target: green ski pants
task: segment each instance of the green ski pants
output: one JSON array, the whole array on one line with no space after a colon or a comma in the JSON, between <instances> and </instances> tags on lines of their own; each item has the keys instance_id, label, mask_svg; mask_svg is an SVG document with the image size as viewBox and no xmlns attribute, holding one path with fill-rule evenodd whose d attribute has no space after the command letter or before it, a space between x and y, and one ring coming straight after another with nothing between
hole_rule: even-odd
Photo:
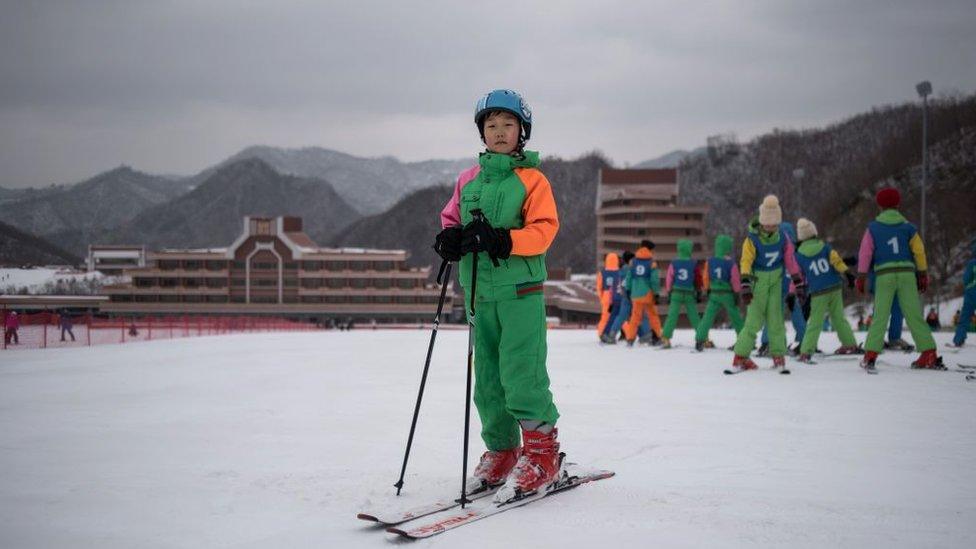
<instances>
[{"instance_id":1,"label":"green ski pants","mask_svg":"<svg viewBox=\"0 0 976 549\"><path fill-rule=\"evenodd\" d=\"M910 271L902 271L888 272L882 271L876 273L874 297L874 314L865 345L866 351L881 352L892 306L893 298L897 297L916 347L920 351L934 350L936 346L929 327L924 320L916 284L917 284L915 273Z\"/></svg>"},{"instance_id":2,"label":"green ski pants","mask_svg":"<svg viewBox=\"0 0 976 549\"><path fill-rule=\"evenodd\" d=\"M782 280L783 274L781 268L771 271L760 271L755 274L755 280L753 286L753 299L748 307L744 324L742 329L739 333L734 349L735 355L745 357L749 356L755 347L756 335L761 331L764 324L768 324L769 346L771 356L785 356L786 350L785 320L783 314Z\"/></svg>"},{"instance_id":3,"label":"green ski pants","mask_svg":"<svg viewBox=\"0 0 976 549\"><path fill-rule=\"evenodd\" d=\"M811 300L810 316L807 322L805 334L801 344L801 354L812 354L816 349L823 326L824 318L829 315L831 326L833 326L843 346L857 346L853 332L844 314L844 307L842 289L838 287L827 292L813 296Z\"/></svg>"},{"instance_id":4,"label":"green ski pants","mask_svg":"<svg viewBox=\"0 0 976 549\"><path fill-rule=\"evenodd\" d=\"M662 333L663 338L670 339L677 325L681 308L683 307L693 330L697 329L699 322L696 297L694 291L684 291L676 289L670 293L669 300L669 306L667 316Z\"/></svg>"},{"instance_id":5,"label":"green ski pants","mask_svg":"<svg viewBox=\"0 0 976 549\"><path fill-rule=\"evenodd\" d=\"M509 300L476 302L475 327L475 375L474 400L482 425L482 437L489 450L503 450L516 447L521 442L519 420L539 420L554 425L559 416L549 388L550 382L546 367L547 346L544 295L540 292Z\"/></svg>"},{"instance_id":6,"label":"green ski pants","mask_svg":"<svg viewBox=\"0 0 976 549\"><path fill-rule=\"evenodd\" d=\"M696 331L696 342L703 342L707 340L709 331L713 325L716 316L721 309L724 308L734 329L738 333L743 328L743 321L740 315L738 307L735 302L735 297L733 293L728 291L712 291L709 295L705 311Z\"/></svg>"}]
</instances>

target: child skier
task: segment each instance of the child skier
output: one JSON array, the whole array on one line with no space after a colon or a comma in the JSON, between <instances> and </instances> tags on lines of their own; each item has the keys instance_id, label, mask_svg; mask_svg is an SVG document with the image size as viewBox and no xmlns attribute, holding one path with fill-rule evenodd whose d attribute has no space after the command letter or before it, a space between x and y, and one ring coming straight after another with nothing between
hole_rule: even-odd
<instances>
[{"instance_id":1,"label":"child skier","mask_svg":"<svg viewBox=\"0 0 976 549\"><path fill-rule=\"evenodd\" d=\"M796 299L794 286L788 273L784 272L782 283L782 290L783 306L789 314L789 318L794 328L794 343L788 346L788 353L792 355L798 355L801 343L805 334L806 322L803 303ZM768 322L763 328L757 356L765 357L769 355ZM797 243L796 232L792 224L788 222L782 222L781 227L792 242ZM806 312L809 312L808 306Z\"/></svg>"},{"instance_id":2,"label":"child skier","mask_svg":"<svg viewBox=\"0 0 976 549\"><path fill-rule=\"evenodd\" d=\"M619 289L621 281L620 277L619 258L616 253L608 253L605 258L604 267L597 277L597 292L601 305L601 316L597 328L598 335L601 339L607 326L613 319L613 313L619 309L621 295Z\"/></svg>"},{"instance_id":3,"label":"child skier","mask_svg":"<svg viewBox=\"0 0 976 549\"><path fill-rule=\"evenodd\" d=\"M896 296L900 303L914 341L921 353L918 359L912 363L912 368L943 369L942 358L937 355L935 342L922 316L919 292L925 293L928 285L927 268L924 245L916 229L897 209L900 202L900 193L894 188L888 187L877 191L876 202L882 211L869 225L862 238L858 258L859 275L856 284L859 292L865 294L868 269L873 269L875 276L874 318L869 328L862 365L867 371L874 373L876 359L883 346L884 332L888 323L892 302Z\"/></svg>"},{"instance_id":4,"label":"child skier","mask_svg":"<svg viewBox=\"0 0 976 549\"><path fill-rule=\"evenodd\" d=\"M628 250L621 255L623 263L620 267L618 276L622 281L618 288L619 302L619 307L614 310L612 322L609 322L601 338L602 342L606 344L616 344L618 336L632 312L632 302L628 291L624 282L627 278L630 268L630 263L636 255ZM646 335L651 332L649 323L646 316L638 327L637 334L639 340L643 340Z\"/></svg>"},{"instance_id":5,"label":"child skier","mask_svg":"<svg viewBox=\"0 0 976 549\"><path fill-rule=\"evenodd\" d=\"M693 330L697 330L699 319L697 308L698 297L700 288L696 286L696 262L691 257L693 246L693 241L686 239L679 239L677 243L677 258L670 263L665 280L665 289L669 302L669 307L661 338L662 342L662 348L671 348L670 340L677 324L681 308L683 307Z\"/></svg>"},{"instance_id":6,"label":"child skier","mask_svg":"<svg viewBox=\"0 0 976 549\"><path fill-rule=\"evenodd\" d=\"M966 265L963 271L964 299L962 309L959 315L959 319L956 324L956 331L952 342L950 346L958 348L963 346L967 337L967 330L969 326L969 322L976 308L976 238L971 243L971 250L973 257Z\"/></svg>"},{"instance_id":7,"label":"child skier","mask_svg":"<svg viewBox=\"0 0 976 549\"><path fill-rule=\"evenodd\" d=\"M651 328L656 335L661 338L662 330L659 316L656 309L654 294L659 291L660 281L656 264L653 260L653 243L645 240L637 251L629 269L624 284L631 298L632 306L631 316L624 326L625 335L628 345L633 345L637 334L638 328L643 322L645 315L649 318Z\"/></svg>"},{"instance_id":8,"label":"child skier","mask_svg":"<svg viewBox=\"0 0 976 549\"><path fill-rule=\"evenodd\" d=\"M460 261L459 277L466 294L465 304L470 302L473 256L478 253L474 323L475 357L475 378L474 400L482 423L482 436L487 448L474 472L476 479L487 485L505 484L494 496L499 502L547 487L556 480L561 466L555 425L559 415L552 396L546 365L546 321L543 285L546 275L545 254L560 227L550 183L539 169L539 152L523 150L533 128L531 111L519 93L502 89L489 92L477 102L474 120L487 151L480 153L478 165L461 173L455 185L453 195L441 212L442 232L438 234L434 248L446 261Z\"/></svg>"},{"instance_id":9,"label":"child skier","mask_svg":"<svg viewBox=\"0 0 976 549\"><path fill-rule=\"evenodd\" d=\"M797 229L799 245L796 255L796 259L806 278L811 302L811 310L804 337L801 344L799 361L812 364L811 356L816 349L825 317L829 314L830 322L836 331L842 346L834 352L839 355L856 354L860 352L852 330L844 314L841 274L846 277L849 286L853 287L856 279L838 253L828 244L819 238L815 224L807 219L802 218L797 221Z\"/></svg>"},{"instance_id":10,"label":"child skier","mask_svg":"<svg viewBox=\"0 0 976 549\"><path fill-rule=\"evenodd\" d=\"M724 308L736 333L741 331L743 323L735 299L741 289L741 279L738 268L731 258L733 241L729 235L720 234L715 239L714 245L715 255L706 261L701 273L702 278L701 287L708 294L708 299L704 315L698 324L695 347L697 351L702 351L708 340L708 333L720 308Z\"/></svg>"},{"instance_id":11,"label":"child skier","mask_svg":"<svg viewBox=\"0 0 976 549\"><path fill-rule=\"evenodd\" d=\"M785 368L786 341L783 317L782 281L784 265L794 284L797 298L801 301L805 298L806 284L796 262L794 245L781 226L782 214L778 198L767 194L759 208L759 215L750 221L747 238L743 242L740 266L742 277L742 299L748 306L744 325L738 336L734 349L735 355L732 366L732 371L751 370L759 367L748 357L754 347L756 335L764 323L768 323L770 342L770 351L775 368Z\"/></svg>"}]
</instances>

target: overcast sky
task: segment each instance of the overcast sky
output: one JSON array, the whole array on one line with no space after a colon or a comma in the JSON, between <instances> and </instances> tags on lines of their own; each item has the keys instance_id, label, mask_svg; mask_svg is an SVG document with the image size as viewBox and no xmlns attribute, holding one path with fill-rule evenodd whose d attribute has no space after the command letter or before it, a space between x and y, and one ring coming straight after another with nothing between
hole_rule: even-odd
<instances>
[{"instance_id":1,"label":"overcast sky","mask_svg":"<svg viewBox=\"0 0 976 549\"><path fill-rule=\"evenodd\" d=\"M531 148L569 158L598 148L619 164L638 162L676 149L699 147L710 134L734 132L743 140L772 129L821 126L877 105L914 100L914 83L929 78L938 92L976 92L976 4L973 0L914 2L891 0L719 2L633 2L552 0L547 2L372 1L330 2L96 1L0 1L0 186L19 187L78 181L123 163L151 173L191 174L255 143L286 147L320 146L363 156L392 155L404 160L473 156L481 147L472 120L474 102L487 90L504 86L524 93L536 117Z\"/></svg>"}]
</instances>

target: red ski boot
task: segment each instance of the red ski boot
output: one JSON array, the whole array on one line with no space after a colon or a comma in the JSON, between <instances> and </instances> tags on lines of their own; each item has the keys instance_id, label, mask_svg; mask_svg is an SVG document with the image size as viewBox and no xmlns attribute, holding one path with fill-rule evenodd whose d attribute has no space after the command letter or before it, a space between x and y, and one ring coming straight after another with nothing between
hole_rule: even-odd
<instances>
[{"instance_id":1,"label":"red ski boot","mask_svg":"<svg viewBox=\"0 0 976 549\"><path fill-rule=\"evenodd\" d=\"M543 433L539 431L523 430L523 446L521 455L514 467L509 474L504 486L496 492L495 501L501 502L509 501L540 489L544 489L558 478L561 460L559 452L560 445L557 441L557 431L554 427L550 433Z\"/></svg>"},{"instance_id":2,"label":"red ski boot","mask_svg":"<svg viewBox=\"0 0 976 549\"><path fill-rule=\"evenodd\" d=\"M519 447L498 451L487 451L482 455L479 463L474 471L473 476L488 486L495 486L503 483L512 469L515 465L519 456Z\"/></svg>"},{"instance_id":3,"label":"red ski boot","mask_svg":"<svg viewBox=\"0 0 976 549\"><path fill-rule=\"evenodd\" d=\"M866 351L860 365L867 373L872 374L877 374L876 363L878 353L873 351Z\"/></svg>"},{"instance_id":4,"label":"red ski boot","mask_svg":"<svg viewBox=\"0 0 976 549\"><path fill-rule=\"evenodd\" d=\"M773 356L773 369L785 369L785 358L782 356Z\"/></svg>"},{"instance_id":5,"label":"red ski boot","mask_svg":"<svg viewBox=\"0 0 976 549\"><path fill-rule=\"evenodd\" d=\"M754 370L758 369L758 365L747 356L746 357L735 355L732 365L732 371L737 371Z\"/></svg>"},{"instance_id":6,"label":"red ski boot","mask_svg":"<svg viewBox=\"0 0 976 549\"><path fill-rule=\"evenodd\" d=\"M941 357L937 356L935 349L931 349L922 352L918 359L911 364L912 369L930 369L943 370L947 369L944 365Z\"/></svg>"},{"instance_id":7,"label":"red ski boot","mask_svg":"<svg viewBox=\"0 0 976 549\"><path fill-rule=\"evenodd\" d=\"M841 346L833 353L836 355L850 355L861 354L865 351L857 346Z\"/></svg>"}]
</instances>

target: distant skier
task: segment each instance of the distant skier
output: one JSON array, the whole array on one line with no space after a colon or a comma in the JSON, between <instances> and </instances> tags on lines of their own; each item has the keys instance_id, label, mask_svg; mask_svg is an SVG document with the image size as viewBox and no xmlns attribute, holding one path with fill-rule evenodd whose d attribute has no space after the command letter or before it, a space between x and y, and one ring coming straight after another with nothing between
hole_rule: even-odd
<instances>
[{"instance_id":1,"label":"distant skier","mask_svg":"<svg viewBox=\"0 0 976 549\"><path fill-rule=\"evenodd\" d=\"M804 314L809 312L808 307L805 309L803 300L797 300L794 285L788 272L784 272L782 282L783 309L789 313L789 317L794 329L794 343L788 346L788 352L793 355L799 355L800 343L804 338L807 322ZM769 338L768 323L763 327L760 341L760 345L757 355L762 357L769 356ZM788 222L782 222L781 227L792 242L797 243L796 232L792 224Z\"/></svg>"},{"instance_id":2,"label":"distant skier","mask_svg":"<svg viewBox=\"0 0 976 549\"><path fill-rule=\"evenodd\" d=\"M66 311L62 311L59 320L59 326L61 330L61 340L62 342L66 341L65 334L70 335L72 342L76 341L72 328L73 328L73 322L70 314Z\"/></svg>"},{"instance_id":3,"label":"distant skier","mask_svg":"<svg viewBox=\"0 0 976 549\"><path fill-rule=\"evenodd\" d=\"M967 331L970 325L970 320L976 310L976 238L970 244L972 256L971 260L964 266L963 273L964 299L961 312L957 312L958 318L956 325L955 334L950 346L958 348L963 346L967 338Z\"/></svg>"},{"instance_id":4,"label":"distant skier","mask_svg":"<svg viewBox=\"0 0 976 549\"><path fill-rule=\"evenodd\" d=\"M714 247L715 255L706 261L701 271L702 281L702 290L707 293L708 299L704 315L698 325L696 332L696 350L701 351L705 348L709 340L708 335L714 321L715 315L719 312L720 308L724 308L734 329L737 334L741 331L743 324L736 301L737 296L741 290L741 279L738 267L731 258L733 242L731 236L720 234L715 238Z\"/></svg>"},{"instance_id":5,"label":"distant skier","mask_svg":"<svg viewBox=\"0 0 976 549\"><path fill-rule=\"evenodd\" d=\"M807 281L811 304L810 313L804 337L801 344L799 360L808 363L812 361L811 357L816 349L825 318L829 316L830 322L836 331L842 346L834 352L839 355L856 354L860 352L852 330L844 314L844 308L841 275L845 276L849 287L853 288L856 277L848 268L839 254L828 244L819 238L816 225L808 219L800 218L797 223L798 246L796 257Z\"/></svg>"},{"instance_id":6,"label":"distant skier","mask_svg":"<svg viewBox=\"0 0 976 549\"><path fill-rule=\"evenodd\" d=\"M743 243L740 264L742 276L742 299L748 305L744 327L739 333L734 349L735 355L732 366L733 371L749 370L759 368L749 357L754 345L756 334L765 322L769 327L770 351L775 368L785 368L786 340L783 319L782 279L784 266L790 275L795 288L797 298L801 301L805 299L806 283L796 262L794 245L782 227L782 213L778 198L773 195L767 195L759 208L759 215L750 220L747 237Z\"/></svg>"},{"instance_id":7,"label":"distant skier","mask_svg":"<svg viewBox=\"0 0 976 549\"><path fill-rule=\"evenodd\" d=\"M20 320L16 311L9 311L5 320L5 334L4 336L6 344L19 344L19 339L18 332L20 325Z\"/></svg>"},{"instance_id":8,"label":"distant skier","mask_svg":"<svg viewBox=\"0 0 976 549\"><path fill-rule=\"evenodd\" d=\"M487 150L479 155L479 164L461 173L455 185L453 194L441 213L442 228L433 247L446 261L460 261L459 271L461 286L470 294L473 256L479 254L474 322L475 330L475 378L474 399L482 425L482 437L487 447L473 475L487 485L505 484L494 496L501 502L518 495L546 488L557 479L560 463L556 424L559 414L553 401L546 365L546 317L543 287L546 276L545 255L559 228L556 206L550 183L539 169L539 153L523 149L533 127L531 110L520 95L514 91L500 89L489 92L477 103L474 120ZM476 219L471 210L482 210L485 220ZM520 426L522 443L519 448Z\"/></svg>"},{"instance_id":9,"label":"distant skier","mask_svg":"<svg viewBox=\"0 0 976 549\"><path fill-rule=\"evenodd\" d=\"M632 304L632 309L630 317L624 325L624 330L628 345L633 345L637 336L638 328L644 321L645 315L649 320L650 326L654 334L660 338L662 333L660 318L657 312L655 301L655 293L659 292L660 286L659 272L653 257L654 243L645 239L637 251L628 271L624 282L625 288L629 292Z\"/></svg>"},{"instance_id":10,"label":"distant skier","mask_svg":"<svg viewBox=\"0 0 976 549\"><path fill-rule=\"evenodd\" d=\"M606 344L616 344L618 336L631 315L632 309L632 302L629 291L625 285L630 269L630 264L636 254L628 250L622 254L622 262L618 275L622 281L618 289L619 299L619 309L614 311L612 322L609 322L601 338L602 342ZM647 334L652 333L646 315L638 327L637 334L639 340L643 340Z\"/></svg>"},{"instance_id":11,"label":"distant skier","mask_svg":"<svg viewBox=\"0 0 976 549\"><path fill-rule=\"evenodd\" d=\"M602 338L606 327L613 319L613 313L620 307L621 295L619 291L621 283L620 274L619 256L615 253L608 253L605 258L604 267L597 276L597 292L601 305L601 316L597 327L598 337Z\"/></svg>"},{"instance_id":12,"label":"distant skier","mask_svg":"<svg viewBox=\"0 0 976 549\"><path fill-rule=\"evenodd\" d=\"M699 319L697 308L698 298L701 288L697 286L696 263L691 257L693 248L693 241L686 239L679 239L677 243L677 257L669 265L665 280L665 286L669 307L661 338L663 348L670 348L672 336L677 324L682 307L691 324L692 330L697 330Z\"/></svg>"},{"instance_id":13,"label":"distant skier","mask_svg":"<svg viewBox=\"0 0 976 549\"><path fill-rule=\"evenodd\" d=\"M882 211L869 225L862 238L858 259L859 276L856 284L859 292L865 293L868 271L872 269L875 275L874 318L869 329L862 366L870 372L874 372L877 355L883 348L884 333L891 310L892 302L896 297L901 303L910 332L921 354L911 365L915 368L943 368L942 358L938 356L934 339L922 316L919 292L924 293L928 288L927 263L923 242L915 227L897 210L900 200L900 193L895 188L887 187L877 191L876 202Z\"/></svg>"}]
</instances>

